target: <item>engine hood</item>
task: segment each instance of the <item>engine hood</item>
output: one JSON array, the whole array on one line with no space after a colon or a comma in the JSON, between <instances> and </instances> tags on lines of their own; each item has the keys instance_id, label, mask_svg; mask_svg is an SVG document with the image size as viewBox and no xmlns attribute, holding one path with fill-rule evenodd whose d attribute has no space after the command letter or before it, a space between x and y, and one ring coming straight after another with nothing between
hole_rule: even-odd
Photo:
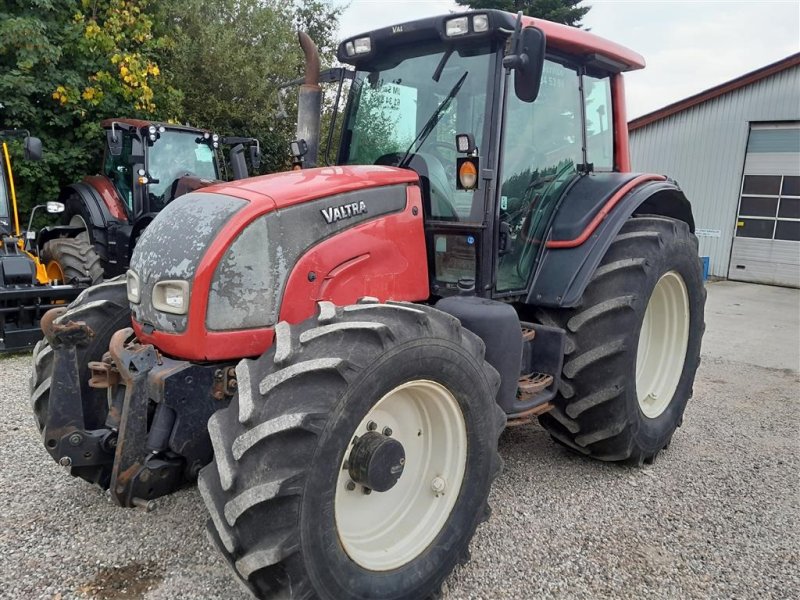
<instances>
[{"instance_id":1,"label":"engine hood","mask_svg":"<svg viewBox=\"0 0 800 600\"><path fill-rule=\"evenodd\" d=\"M203 189L204 192L223 194L261 203L267 197L279 209L323 197L364 189L406 183L419 184L418 174L410 169L377 166L335 166L284 172L219 184Z\"/></svg>"},{"instance_id":2,"label":"engine hood","mask_svg":"<svg viewBox=\"0 0 800 600\"><path fill-rule=\"evenodd\" d=\"M178 198L167 206L146 229L134 251L130 265L141 283L141 302L132 305L134 328L141 341L155 344L164 353L181 358L209 360L229 354L215 346L214 337L223 336L227 346L235 336L255 354L268 347L280 309L285 285L295 265L310 248L343 231L407 209L407 188L419 181L414 171L378 166L360 167L328 167L283 173L211 186ZM189 284L188 313L179 315L165 314L149 302L157 282L181 280ZM241 348L234 351L240 356L252 354Z\"/></svg>"}]
</instances>

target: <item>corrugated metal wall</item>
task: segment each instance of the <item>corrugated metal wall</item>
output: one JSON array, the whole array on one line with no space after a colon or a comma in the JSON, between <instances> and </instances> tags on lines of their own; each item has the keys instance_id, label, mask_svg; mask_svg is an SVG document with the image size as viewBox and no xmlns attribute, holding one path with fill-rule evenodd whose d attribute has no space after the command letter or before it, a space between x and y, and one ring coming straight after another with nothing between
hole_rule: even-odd
<instances>
[{"instance_id":1,"label":"corrugated metal wall","mask_svg":"<svg viewBox=\"0 0 800 600\"><path fill-rule=\"evenodd\" d=\"M745 153L750 122L769 121L800 121L800 67L794 67L631 132L630 141L633 171L662 173L676 179L692 203L697 229L720 230L720 237L699 237L701 255L710 257L710 274L727 278L732 238L734 234Z\"/></svg>"}]
</instances>

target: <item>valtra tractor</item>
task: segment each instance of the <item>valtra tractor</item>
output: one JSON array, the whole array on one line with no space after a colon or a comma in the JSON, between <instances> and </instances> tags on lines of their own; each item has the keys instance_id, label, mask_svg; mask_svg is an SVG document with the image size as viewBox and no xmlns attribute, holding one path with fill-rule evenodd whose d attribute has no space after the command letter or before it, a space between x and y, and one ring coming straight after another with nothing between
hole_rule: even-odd
<instances>
[{"instance_id":1,"label":"valtra tractor","mask_svg":"<svg viewBox=\"0 0 800 600\"><path fill-rule=\"evenodd\" d=\"M538 420L557 442L582 455L606 461L649 462L669 444L690 398L700 350L705 296L690 204L675 182L661 175L630 173L622 72L644 67L642 56L591 33L533 18L486 10L411 21L344 40L337 58L353 68L337 166L303 169L204 188L169 203L142 234L125 277L87 289L69 308L50 311L41 324L46 337L33 354L32 403L47 452L73 474L106 487L120 506L150 508L153 499L196 477L209 513L209 535L241 582L259 598L418 599L435 595L452 568L468 559L468 545L478 525L489 517L488 493L501 468L497 439L504 428ZM299 102L299 131L319 132L318 57L306 37L307 71ZM313 135L292 145L306 167L314 167L318 140Z\"/></svg>"},{"instance_id":2,"label":"valtra tractor","mask_svg":"<svg viewBox=\"0 0 800 600\"><path fill-rule=\"evenodd\" d=\"M44 249L48 259L59 263L67 262L66 271L74 270L96 282L104 278L124 274L128 267L132 251L143 230L168 203L185 193L228 179L241 179L249 176L244 148L249 147L250 161L253 168L260 167L260 147L257 139L242 137L222 137L204 129L136 119L108 119L101 123L105 133L106 146L100 174L86 177L80 182L61 189L59 200L67 207L63 217L62 237L71 236L75 241L65 247L63 242ZM221 145L231 146L229 150L230 176L224 171L226 163L221 155Z\"/></svg>"},{"instance_id":3,"label":"valtra tractor","mask_svg":"<svg viewBox=\"0 0 800 600\"><path fill-rule=\"evenodd\" d=\"M0 352L30 350L41 338L40 319L50 308L73 300L88 282L66 282L59 266L42 260L39 247L52 235L48 227L38 233L32 230L33 218L37 210L44 209L49 213L56 214L64 210L64 206L56 202L33 206L27 229L21 229L11 159L7 143L22 139L25 160L40 160L42 156L42 142L24 129L0 130Z\"/></svg>"}]
</instances>

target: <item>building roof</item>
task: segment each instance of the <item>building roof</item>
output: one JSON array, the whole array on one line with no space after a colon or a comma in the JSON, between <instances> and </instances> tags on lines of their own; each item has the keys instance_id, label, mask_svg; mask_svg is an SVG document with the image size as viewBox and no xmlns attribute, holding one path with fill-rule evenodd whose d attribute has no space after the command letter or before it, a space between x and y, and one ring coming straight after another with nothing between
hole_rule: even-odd
<instances>
[{"instance_id":1,"label":"building roof","mask_svg":"<svg viewBox=\"0 0 800 600\"><path fill-rule=\"evenodd\" d=\"M800 64L800 53L796 53L785 58L721 84L637 118L629 122L628 126L629 132L640 128L673 115L677 113L754 83Z\"/></svg>"}]
</instances>

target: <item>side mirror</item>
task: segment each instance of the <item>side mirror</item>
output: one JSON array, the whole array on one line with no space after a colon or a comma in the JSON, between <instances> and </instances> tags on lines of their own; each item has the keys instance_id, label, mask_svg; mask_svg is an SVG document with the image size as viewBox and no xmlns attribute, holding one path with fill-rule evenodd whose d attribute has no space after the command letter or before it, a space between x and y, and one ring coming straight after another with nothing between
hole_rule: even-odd
<instances>
[{"instance_id":1,"label":"side mirror","mask_svg":"<svg viewBox=\"0 0 800 600\"><path fill-rule=\"evenodd\" d=\"M26 136L24 140L24 156L25 160L38 161L42 159L42 142L38 137Z\"/></svg>"},{"instance_id":2,"label":"side mirror","mask_svg":"<svg viewBox=\"0 0 800 600\"><path fill-rule=\"evenodd\" d=\"M46 211L51 214L57 214L61 213L65 211L65 206L63 203L55 201L48 201L46 204Z\"/></svg>"},{"instance_id":3,"label":"side mirror","mask_svg":"<svg viewBox=\"0 0 800 600\"><path fill-rule=\"evenodd\" d=\"M533 102L538 95L543 71L546 40L544 32L534 27L528 27L514 33L516 38L515 53L505 57L503 61L504 67L514 70L514 86L517 97L524 102Z\"/></svg>"},{"instance_id":4,"label":"side mirror","mask_svg":"<svg viewBox=\"0 0 800 600\"><path fill-rule=\"evenodd\" d=\"M260 146L257 141L256 144L249 147L249 153L250 157L251 167L254 171L260 168L261 164L261 157Z\"/></svg>"},{"instance_id":5,"label":"side mirror","mask_svg":"<svg viewBox=\"0 0 800 600\"><path fill-rule=\"evenodd\" d=\"M123 144L122 133L113 128L106 132L107 145L109 153L113 156L119 156L122 154Z\"/></svg>"}]
</instances>

